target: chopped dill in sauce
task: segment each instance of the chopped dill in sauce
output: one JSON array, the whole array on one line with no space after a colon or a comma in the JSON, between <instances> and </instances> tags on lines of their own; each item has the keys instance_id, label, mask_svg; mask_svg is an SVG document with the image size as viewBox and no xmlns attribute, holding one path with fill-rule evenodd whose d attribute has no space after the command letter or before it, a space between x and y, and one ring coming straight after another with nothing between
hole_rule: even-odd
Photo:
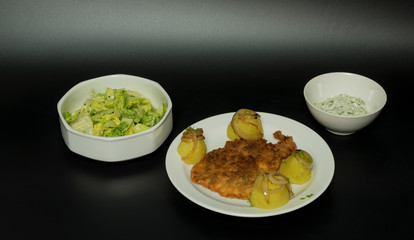
<instances>
[{"instance_id":1,"label":"chopped dill in sauce","mask_svg":"<svg viewBox=\"0 0 414 240\"><path fill-rule=\"evenodd\" d=\"M366 114L368 113L365 102L360 98L355 97L344 94L339 94L339 95L329 98L324 101L315 104L316 107L326 112L333 114L345 116L354 116Z\"/></svg>"}]
</instances>

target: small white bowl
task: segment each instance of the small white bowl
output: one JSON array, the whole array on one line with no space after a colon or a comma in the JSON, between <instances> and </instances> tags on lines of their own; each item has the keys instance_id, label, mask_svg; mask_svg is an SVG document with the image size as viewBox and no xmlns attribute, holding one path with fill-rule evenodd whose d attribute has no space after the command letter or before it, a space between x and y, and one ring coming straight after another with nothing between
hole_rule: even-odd
<instances>
[{"instance_id":1,"label":"small white bowl","mask_svg":"<svg viewBox=\"0 0 414 240\"><path fill-rule=\"evenodd\" d=\"M84 81L79 83L70 89L59 101L57 105L62 136L68 148L72 151L80 155L96 160L111 162L115 162L127 160L139 157L150 153L154 151L163 143L170 133L172 129L172 101L167 93L157 82L136 76L119 74L100 77ZM149 99L155 107L161 107L163 103L167 103L167 110L163 118L154 126L144 131L132 135L117 137L104 137L88 135L74 130L65 120L63 114L68 111L73 111L79 109L90 95L92 89L96 92L104 92L108 87L116 89L123 88L139 92Z\"/></svg>"},{"instance_id":2,"label":"small white bowl","mask_svg":"<svg viewBox=\"0 0 414 240\"><path fill-rule=\"evenodd\" d=\"M357 74L342 72L333 72L320 75L313 78L305 85L304 91L304 95L307 106L314 118L329 131L338 135L349 135L367 126L378 116L385 105L387 100L387 96L385 90L377 83L371 79ZM360 98L365 102L368 113L364 115L352 116L342 116L329 113L317 108L314 104L335 96L341 94L347 94L351 96Z\"/></svg>"}]
</instances>

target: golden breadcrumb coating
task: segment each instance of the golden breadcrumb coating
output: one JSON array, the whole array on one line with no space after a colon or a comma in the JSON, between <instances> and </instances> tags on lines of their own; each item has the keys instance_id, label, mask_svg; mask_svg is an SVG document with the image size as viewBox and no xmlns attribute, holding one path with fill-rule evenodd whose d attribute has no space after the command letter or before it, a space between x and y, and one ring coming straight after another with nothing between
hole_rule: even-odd
<instances>
[{"instance_id":1,"label":"golden breadcrumb coating","mask_svg":"<svg viewBox=\"0 0 414 240\"><path fill-rule=\"evenodd\" d=\"M210 151L198 164L194 165L191 171L191 180L196 183L208 188L213 191L218 192L221 196L232 198L245 199L249 199L256 178L263 172L273 172L279 169L281 161L291 155L294 150L296 150L296 145L291 137L284 136L279 130L273 135L280 141L275 144L267 142L265 139L255 140L248 140L240 139L232 141L227 141L224 147Z\"/></svg>"}]
</instances>

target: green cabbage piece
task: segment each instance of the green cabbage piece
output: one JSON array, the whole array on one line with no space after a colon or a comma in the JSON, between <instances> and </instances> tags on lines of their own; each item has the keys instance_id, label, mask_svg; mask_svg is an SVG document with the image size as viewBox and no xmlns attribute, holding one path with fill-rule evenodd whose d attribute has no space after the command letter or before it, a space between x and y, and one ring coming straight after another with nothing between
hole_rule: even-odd
<instances>
[{"instance_id":1,"label":"green cabbage piece","mask_svg":"<svg viewBox=\"0 0 414 240\"><path fill-rule=\"evenodd\" d=\"M87 99L81 108L75 111L63 113L66 121L71 127L80 132L92 135L108 137L115 137L129 135L143 131L155 125L162 119L166 112L168 106L164 102L160 108L155 108L147 98L135 91L120 89L107 88L105 93L97 93L96 95L92 89L91 93L91 97Z\"/></svg>"}]
</instances>

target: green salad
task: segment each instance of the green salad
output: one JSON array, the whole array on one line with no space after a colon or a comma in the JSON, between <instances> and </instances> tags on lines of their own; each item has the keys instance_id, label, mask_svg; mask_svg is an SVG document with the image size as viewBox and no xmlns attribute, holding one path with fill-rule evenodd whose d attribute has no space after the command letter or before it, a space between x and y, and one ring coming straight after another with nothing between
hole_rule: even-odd
<instances>
[{"instance_id":1,"label":"green salad","mask_svg":"<svg viewBox=\"0 0 414 240\"><path fill-rule=\"evenodd\" d=\"M155 108L148 99L138 92L129 90L107 88L105 93L95 93L92 89L91 93L91 97L87 99L81 108L75 111L63 113L66 121L71 127L80 132L91 135L109 137L125 136L143 131L157 124L163 117L167 109L167 105L165 102L161 108Z\"/></svg>"}]
</instances>

